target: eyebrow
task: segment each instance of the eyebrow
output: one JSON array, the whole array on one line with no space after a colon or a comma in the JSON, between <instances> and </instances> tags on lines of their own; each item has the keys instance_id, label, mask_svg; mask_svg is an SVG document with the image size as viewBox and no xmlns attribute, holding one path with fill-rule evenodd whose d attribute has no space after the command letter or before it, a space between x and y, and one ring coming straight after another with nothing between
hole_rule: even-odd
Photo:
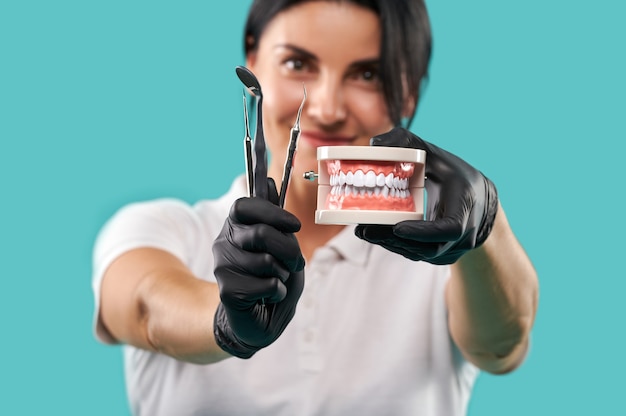
<instances>
[{"instance_id":1,"label":"eyebrow","mask_svg":"<svg viewBox=\"0 0 626 416\"><path fill-rule=\"evenodd\" d=\"M289 44L278 44L273 48L278 49L282 48L290 50L307 58L315 61L319 61L319 58L314 54L302 48ZM365 59L353 62L348 66L351 68L355 68L371 66L380 66L380 62L381 62L379 58L371 58L369 59Z\"/></svg>"},{"instance_id":2,"label":"eyebrow","mask_svg":"<svg viewBox=\"0 0 626 416\"><path fill-rule=\"evenodd\" d=\"M287 49L292 51L304 56L304 57L315 60L319 60L316 55L306 50L296 46L289 44L279 44L274 47L274 49Z\"/></svg>"}]
</instances>

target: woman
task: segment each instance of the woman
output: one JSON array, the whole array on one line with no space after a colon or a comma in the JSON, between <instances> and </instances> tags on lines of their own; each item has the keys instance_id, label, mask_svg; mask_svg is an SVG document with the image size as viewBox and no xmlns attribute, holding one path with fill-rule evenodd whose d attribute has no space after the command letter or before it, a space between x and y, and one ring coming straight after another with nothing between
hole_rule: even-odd
<instances>
[{"instance_id":1,"label":"woman","mask_svg":"<svg viewBox=\"0 0 626 416\"><path fill-rule=\"evenodd\" d=\"M345 415L350 414L464 414L478 368L494 373L510 372L523 361L536 309L537 283L535 272L509 227L492 182L465 162L397 126L413 117L430 53L430 34L425 7L421 0L339 1L254 0L245 31L246 66L257 75L263 88L264 132L272 155L268 175L280 179L290 130L302 98L302 83L309 93L301 121L302 130L295 167L284 210L275 205L276 191L272 180L269 185L270 200L245 197L245 180L238 177L228 194L216 201L203 201L191 207L174 199L132 204L119 212L103 229L96 243L94 280L98 337L105 342L125 342L126 382L133 413L150 415L221 414ZM376 145L415 147L427 150L428 221L407 221L394 226L324 226L314 224L317 185L297 178L317 166L316 147L324 145L370 145Z\"/></svg>"}]
</instances>

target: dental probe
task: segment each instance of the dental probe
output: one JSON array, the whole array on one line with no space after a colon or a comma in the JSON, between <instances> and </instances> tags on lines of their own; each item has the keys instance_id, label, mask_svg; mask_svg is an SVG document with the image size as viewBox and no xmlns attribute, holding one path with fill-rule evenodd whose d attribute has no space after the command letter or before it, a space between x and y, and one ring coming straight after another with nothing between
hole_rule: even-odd
<instances>
[{"instance_id":1,"label":"dental probe","mask_svg":"<svg viewBox=\"0 0 626 416\"><path fill-rule=\"evenodd\" d=\"M300 127L300 121L303 108L307 95L305 86L303 85L304 95L298 111L295 123L290 132L290 140L287 155L285 162L282 179L279 198L279 206L283 209L285 201L286 194L290 179L298 140L301 132Z\"/></svg>"},{"instance_id":2,"label":"dental probe","mask_svg":"<svg viewBox=\"0 0 626 416\"><path fill-rule=\"evenodd\" d=\"M248 197L253 196L254 184L253 161L252 148L252 140L250 134L247 107L245 92L243 94L244 120L245 128L244 146L245 158L246 169L247 185Z\"/></svg>"}]
</instances>

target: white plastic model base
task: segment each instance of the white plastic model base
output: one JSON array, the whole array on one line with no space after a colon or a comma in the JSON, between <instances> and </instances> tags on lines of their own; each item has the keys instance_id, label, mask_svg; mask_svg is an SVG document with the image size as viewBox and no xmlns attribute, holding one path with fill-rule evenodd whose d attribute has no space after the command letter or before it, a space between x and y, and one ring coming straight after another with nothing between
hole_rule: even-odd
<instances>
[{"instance_id":1,"label":"white plastic model base","mask_svg":"<svg viewBox=\"0 0 626 416\"><path fill-rule=\"evenodd\" d=\"M315 222L318 224L378 224L382 225L393 224L408 220L422 220L424 215L413 212L372 210L316 210Z\"/></svg>"},{"instance_id":2,"label":"white plastic model base","mask_svg":"<svg viewBox=\"0 0 626 416\"><path fill-rule=\"evenodd\" d=\"M318 168L318 190L315 222L319 224L395 224L402 221L423 219L424 205L424 167L426 154L423 150L391 147L367 146L329 146L317 148Z\"/></svg>"}]
</instances>

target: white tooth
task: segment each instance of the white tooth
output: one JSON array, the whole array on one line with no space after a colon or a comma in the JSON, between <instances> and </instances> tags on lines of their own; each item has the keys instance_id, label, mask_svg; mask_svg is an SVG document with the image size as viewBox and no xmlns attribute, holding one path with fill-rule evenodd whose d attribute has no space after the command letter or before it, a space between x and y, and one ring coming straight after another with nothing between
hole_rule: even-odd
<instances>
[{"instance_id":1,"label":"white tooth","mask_svg":"<svg viewBox=\"0 0 626 416\"><path fill-rule=\"evenodd\" d=\"M390 197L394 197L396 196L396 192L395 188L391 188L390 193Z\"/></svg>"},{"instance_id":2,"label":"white tooth","mask_svg":"<svg viewBox=\"0 0 626 416\"><path fill-rule=\"evenodd\" d=\"M353 185L353 180L354 176L352 172L350 170L346 175L346 184L351 185Z\"/></svg>"},{"instance_id":3,"label":"white tooth","mask_svg":"<svg viewBox=\"0 0 626 416\"><path fill-rule=\"evenodd\" d=\"M365 176L365 186L369 188L372 188L376 186L376 174L372 171L368 171L366 175Z\"/></svg>"},{"instance_id":4,"label":"white tooth","mask_svg":"<svg viewBox=\"0 0 626 416\"><path fill-rule=\"evenodd\" d=\"M357 170L354 174L354 186L359 187L363 187L364 185L364 174L362 170Z\"/></svg>"},{"instance_id":5,"label":"white tooth","mask_svg":"<svg viewBox=\"0 0 626 416\"><path fill-rule=\"evenodd\" d=\"M332 186L334 187L331 187L330 193L331 195L335 195L336 191L336 187Z\"/></svg>"},{"instance_id":6,"label":"white tooth","mask_svg":"<svg viewBox=\"0 0 626 416\"><path fill-rule=\"evenodd\" d=\"M386 186L382 188L382 194L384 198L387 198L389 195L390 188Z\"/></svg>"},{"instance_id":7,"label":"white tooth","mask_svg":"<svg viewBox=\"0 0 626 416\"><path fill-rule=\"evenodd\" d=\"M382 173L381 173L376 176L376 185L379 187L381 187L385 185L385 175Z\"/></svg>"},{"instance_id":8,"label":"white tooth","mask_svg":"<svg viewBox=\"0 0 626 416\"><path fill-rule=\"evenodd\" d=\"M385 177L385 184L388 188L392 188L393 186L393 174L391 173Z\"/></svg>"},{"instance_id":9,"label":"white tooth","mask_svg":"<svg viewBox=\"0 0 626 416\"><path fill-rule=\"evenodd\" d=\"M398 177L394 177L393 183L393 187L395 188L399 188L399 179Z\"/></svg>"},{"instance_id":10,"label":"white tooth","mask_svg":"<svg viewBox=\"0 0 626 416\"><path fill-rule=\"evenodd\" d=\"M365 194L365 188L361 187L360 189L359 187L359 192L360 196L364 196Z\"/></svg>"},{"instance_id":11,"label":"white tooth","mask_svg":"<svg viewBox=\"0 0 626 416\"><path fill-rule=\"evenodd\" d=\"M374 192L375 196L379 196L381 193L381 187L376 187L374 190Z\"/></svg>"},{"instance_id":12,"label":"white tooth","mask_svg":"<svg viewBox=\"0 0 626 416\"><path fill-rule=\"evenodd\" d=\"M338 180L340 185L345 185L346 181L346 175L342 170L339 175L339 176Z\"/></svg>"},{"instance_id":13,"label":"white tooth","mask_svg":"<svg viewBox=\"0 0 626 416\"><path fill-rule=\"evenodd\" d=\"M368 190L367 188L367 193L370 198L373 195L374 191L370 188Z\"/></svg>"},{"instance_id":14,"label":"white tooth","mask_svg":"<svg viewBox=\"0 0 626 416\"><path fill-rule=\"evenodd\" d=\"M353 196L357 196L359 195L359 191L357 187L355 186L352 187L352 192Z\"/></svg>"},{"instance_id":15,"label":"white tooth","mask_svg":"<svg viewBox=\"0 0 626 416\"><path fill-rule=\"evenodd\" d=\"M336 184L336 174L335 176L334 174L330 176L330 184L331 186L335 186Z\"/></svg>"},{"instance_id":16,"label":"white tooth","mask_svg":"<svg viewBox=\"0 0 626 416\"><path fill-rule=\"evenodd\" d=\"M401 181L401 189L407 189L408 187L408 178L403 178Z\"/></svg>"},{"instance_id":17,"label":"white tooth","mask_svg":"<svg viewBox=\"0 0 626 416\"><path fill-rule=\"evenodd\" d=\"M401 190L400 193L400 197L404 199L405 197L406 199L406 192L405 190Z\"/></svg>"}]
</instances>

